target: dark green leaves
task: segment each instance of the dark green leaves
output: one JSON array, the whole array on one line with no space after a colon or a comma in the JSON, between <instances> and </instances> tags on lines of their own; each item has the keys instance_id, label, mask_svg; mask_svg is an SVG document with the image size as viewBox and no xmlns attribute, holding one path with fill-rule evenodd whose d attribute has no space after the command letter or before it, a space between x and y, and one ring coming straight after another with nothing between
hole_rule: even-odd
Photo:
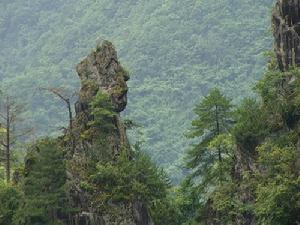
<instances>
[{"instance_id":1,"label":"dark green leaves","mask_svg":"<svg viewBox=\"0 0 300 225\"><path fill-rule=\"evenodd\" d=\"M210 134L214 136L222 133L228 131L230 126L231 118L231 110L232 106L230 100L221 94L220 90L216 89L212 89L208 95L204 97L200 103L196 105L194 111L198 118L192 121L191 137L200 137L206 133Z\"/></svg>"},{"instance_id":2,"label":"dark green leaves","mask_svg":"<svg viewBox=\"0 0 300 225\"><path fill-rule=\"evenodd\" d=\"M66 201L65 187L66 179L66 168L65 166L63 152L55 140L46 139L41 141L33 147L33 150L28 155L26 161L25 175L23 187L24 195L24 199L14 218L14 222L13 225L57 225L62 223L59 217L69 208L65 205Z\"/></svg>"},{"instance_id":3,"label":"dark green leaves","mask_svg":"<svg viewBox=\"0 0 300 225\"><path fill-rule=\"evenodd\" d=\"M163 198L166 194L166 189L168 185L167 179L163 171L157 168L145 154L137 153L131 161L126 156L121 155L115 162L98 163L95 174L91 175L90 180L91 184L95 187L96 201L98 198L98 205L102 205L105 201L114 201L118 202L127 201L133 201L138 200L150 206L152 201Z\"/></svg>"},{"instance_id":4,"label":"dark green leaves","mask_svg":"<svg viewBox=\"0 0 300 225\"><path fill-rule=\"evenodd\" d=\"M14 215L15 215L18 208L21 204L22 198L23 197L21 191L16 187L9 185L0 182L0 203L1 201L0 208L0 224L3 225L10 225L12 222Z\"/></svg>"},{"instance_id":5,"label":"dark green leaves","mask_svg":"<svg viewBox=\"0 0 300 225\"><path fill-rule=\"evenodd\" d=\"M233 129L233 133L238 143L244 146L248 149L253 149L265 138L269 131L267 122L268 120L268 116L267 112L262 109L259 102L253 99L244 99L241 104L239 108L235 111L235 119L237 122Z\"/></svg>"},{"instance_id":6,"label":"dark green leaves","mask_svg":"<svg viewBox=\"0 0 300 225\"><path fill-rule=\"evenodd\" d=\"M90 125L99 127L101 129L113 129L111 120L116 114L111 101L110 97L106 94L99 91L95 97L94 98L90 105L91 107L91 115L95 117L94 118L90 123Z\"/></svg>"}]
</instances>

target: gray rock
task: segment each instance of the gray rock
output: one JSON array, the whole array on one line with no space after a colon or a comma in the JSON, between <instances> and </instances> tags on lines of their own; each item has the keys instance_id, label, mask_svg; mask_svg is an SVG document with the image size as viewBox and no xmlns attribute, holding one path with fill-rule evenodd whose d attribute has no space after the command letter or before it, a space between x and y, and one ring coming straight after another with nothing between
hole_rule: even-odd
<instances>
[{"instance_id":1,"label":"gray rock","mask_svg":"<svg viewBox=\"0 0 300 225\"><path fill-rule=\"evenodd\" d=\"M97 45L97 48L77 65L77 70L81 83L81 88L79 94L79 99L75 105L76 111L76 116L74 122L74 126L73 135L75 139L76 147L74 153L69 160L68 165L68 176L69 198L72 206L78 209L78 212L71 214L67 224L76 225L152 225L151 219L148 211L141 202L110 203L100 209L93 206L93 199L88 193L81 188L81 182L85 180L88 174L85 172L90 159L96 160L101 157L101 149L96 145L98 140L102 139L106 142L105 151L108 151L111 160L115 160L122 151L130 151L129 143L126 134L125 127L119 115L125 108L127 103L127 87L126 82L129 78L128 74L119 63L116 51L111 43L107 41L103 41L102 43ZM81 137L91 128L90 124L94 119L91 113L90 104L99 91L108 95L112 102L115 115L109 122L113 128L109 132L101 130L101 126L91 132L88 137Z\"/></svg>"},{"instance_id":2,"label":"gray rock","mask_svg":"<svg viewBox=\"0 0 300 225\"><path fill-rule=\"evenodd\" d=\"M300 4L300 0L277 0L272 14L273 32L275 39L275 50L278 62L279 68L283 71L287 71L291 66L300 66Z\"/></svg>"}]
</instances>

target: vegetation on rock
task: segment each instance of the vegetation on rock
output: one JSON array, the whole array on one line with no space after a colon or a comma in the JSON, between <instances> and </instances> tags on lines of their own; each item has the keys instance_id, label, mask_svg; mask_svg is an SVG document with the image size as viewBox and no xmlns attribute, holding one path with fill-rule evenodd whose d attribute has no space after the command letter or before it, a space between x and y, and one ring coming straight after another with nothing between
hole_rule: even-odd
<instances>
[{"instance_id":1,"label":"vegetation on rock","mask_svg":"<svg viewBox=\"0 0 300 225\"><path fill-rule=\"evenodd\" d=\"M270 5L271 1L223 0L209 2L192 0L182 2L170 1L92 1L71 0L67 1L31 0L26 3L19 0L13 2L3 1L0 6L6 10L0 17L0 34L6 47L18 43L11 49L3 49L4 57L0 57L0 76L5 73L10 75L3 77L3 88L11 87L10 83L19 85L16 94L22 89L24 99L28 98L29 91L23 90L24 86L44 84L44 72L55 73L50 84L64 83L70 75L64 66L71 64L78 55L85 51L80 42L74 42L74 38L82 37L88 44L98 20L105 24L111 21L110 31L105 27L100 31L115 37L127 54L121 54L141 76L134 78L131 106L126 114L145 126L145 152L141 146L142 140L135 136L137 143L129 145L125 128L133 127L136 123L131 120L122 121L120 114L126 107L129 75L120 63L112 43L104 41L76 67L81 81L79 98L75 105L76 115L62 136L54 138L45 137L28 146L23 139L15 139L18 144L28 148L24 162L10 164L11 156L1 150L0 157L6 156L0 168L0 225L141 225L300 225L300 219L300 99L299 22L300 0L277 1L273 13L273 30L275 38L275 54L270 54L268 69L256 85L252 97L229 98L249 89L252 83L259 75L250 78L249 73L259 74L264 64L260 54L267 39L261 38L256 43L254 37L259 37L256 25L262 22L258 16ZM61 123L56 108L48 98L34 96L31 100L31 109L36 105L49 107L49 113L55 112L52 116L43 118L41 112L32 110L27 123L32 123L33 116L42 134L53 135L48 131L49 123ZM167 175L156 163L165 167L172 177L173 181L179 182L184 172L185 176L179 186L171 183ZM4 134L16 128L2 123L0 129ZM186 117L191 119L191 127L187 135L190 139L181 138L189 122ZM10 139L0 135L0 144L7 149ZM34 25L42 29L29 32L27 25ZM195 95L199 100L191 114L192 106L195 102ZM175 169L179 162L184 162L183 168ZM62 23L55 22L57 18L65 17ZM93 24L85 26L90 19L95 19ZM185 157L180 156L189 144ZM24 47L24 52L16 51L20 46ZM121 30L122 24L126 24L127 30ZM241 30L239 37L231 35ZM77 86L72 81L65 86ZM17 117L7 117L8 123ZM67 32L74 36L68 40ZM152 28L151 35L145 28ZM241 21L247 23L241 29ZM13 24L24 24L18 28ZM252 48L248 47L244 43L252 44ZM84 15L77 20L77 14ZM68 29L60 29L67 24ZM12 76L15 72L22 75ZM62 52L57 49L68 49ZM70 98L68 108L70 113Z\"/></svg>"},{"instance_id":2,"label":"vegetation on rock","mask_svg":"<svg viewBox=\"0 0 300 225\"><path fill-rule=\"evenodd\" d=\"M0 36L1 40L0 73L2 89L7 89L21 97L23 102L28 102L29 110L26 114L27 123L36 127L37 135L57 135L57 128L67 124L68 116L59 103L48 94L39 95L34 89L41 87L63 87L69 90L77 90L79 84L74 71L74 65L89 52L98 39L109 39L118 47L121 61L127 66L131 76L129 95L129 102L125 115L143 126L144 148L157 164L164 167L174 182L179 183L182 177L182 168L184 151L190 144L183 135L189 127L189 122L194 116L192 110L197 101L216 86L236 102L248 95L256 79L260 78L265 64L264 51L271 49L271 36L269 30L271 6L274 0L220 0L214 1L192 0L179 1L143 0L54 0L16 0L12 1L2 0L0 4Z\"/></svg>"}]
</instances>

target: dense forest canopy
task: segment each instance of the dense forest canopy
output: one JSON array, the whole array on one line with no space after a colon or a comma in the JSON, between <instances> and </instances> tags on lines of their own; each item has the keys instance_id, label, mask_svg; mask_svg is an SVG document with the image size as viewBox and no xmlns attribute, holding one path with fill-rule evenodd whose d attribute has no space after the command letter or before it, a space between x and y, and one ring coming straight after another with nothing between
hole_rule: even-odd
<instances>
[{"instance_id":1,"label":"dense forest canopy","mask_svg":"<svg viewBox=\"0 0 300 225\"><path fill-rule=\"evenodd\" d=\"M37 87L64 87L70 93L78 89L79 83L74 67L79 60L88 53L98 40L109 39L117 46L122 61L131 75L128 107L125 115L144 127L139 139L145 141L143 148L147 151L158 164L164 166L176 181L181 177L182 153L188 146L188 141L184 136L194 115L192 109L196 102L212 88L217 85L236 102L249 93L254 81L260 77L265 65L264 51L271 49L270 18L270 11L273 0L218 0L214 1L194 0L177 1L163 0L87 0L17 0L13 1L3 0L0 3L0 33L1 43L0 70L1 88L12 93L28 104L28 112L25 120L36 127L36 134L57 134L57 128L67 124L67 114L62 103L51 94L39 91Z\"/></svg>"},{"instance_id":2,"label":"dense forest canopy","mask_svg":"<svg viewBox=\"0 0 300 225\"><path fill-rule=\"evenodd\" d=\"M222 0L207 2L203 0L171 1L136 1L104 0L26 1L0 2L0 35L1 39L0 78L0 225L300 225L300 10L300 0L276 0L270 14L272 1ZM114 41L121 50L119 55L116 47L110 40Z\"/></svg>"}]
</instances>

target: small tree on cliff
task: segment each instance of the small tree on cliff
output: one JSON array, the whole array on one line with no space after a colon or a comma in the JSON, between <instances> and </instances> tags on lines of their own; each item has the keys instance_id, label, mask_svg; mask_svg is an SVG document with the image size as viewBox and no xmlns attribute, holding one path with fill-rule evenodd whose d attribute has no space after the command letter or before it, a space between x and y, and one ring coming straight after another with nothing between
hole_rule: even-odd
<instances>
[{"instance_id":1,"label":"small tree on cliff","mask_svg":"<svg viewBox=\"0 0 300 225\"><path fill-rule=\"evenodd\" d=\"M231 173L233 165L233 156L234 142L230 133L230 129L233 121L232 116L232 105L230 100L221 94L221 92L217 89L213 89L209 93L195 108L194 111L197 115L196 119L192 121L192 126L189 137L192 138L198 138L199 142L193 146L188 152L187 157L188 162L187 166L192 169L192 175L187 179L191 179L189 183L191 189L195 190L195 194L200 201L194 206L198 208L193 213L197 221L201 221L207 224L215 224L215 221L222 219L222 215L214 209L214 194L224 182L228 183L231 179Z\"/></svg>"},{"instance_id":2,"label":"small tree on cliff","mask_svg":"<svg viewBox=\"0 0 300 225\"><path fill-rule=\"evenodd\" d=\"M232 106L230 100L221 94L221 92L217 89L212 89L209 93L196 107L193 111L198 115L196 119L192 121L192 128L189 137L192 138L200 138L200 142L194 146L188 153L187 157L188 161L187 166L194 170L193 176L202 176L202 183L210 182L212 178L216 179L213 168L214 168L216 163L218 163L218 180L222 179L222 163L224 159L230 152L230 148L232 145L231 137L229 134L229 129L232 123Z\"/></svg>"}]
</instances>

